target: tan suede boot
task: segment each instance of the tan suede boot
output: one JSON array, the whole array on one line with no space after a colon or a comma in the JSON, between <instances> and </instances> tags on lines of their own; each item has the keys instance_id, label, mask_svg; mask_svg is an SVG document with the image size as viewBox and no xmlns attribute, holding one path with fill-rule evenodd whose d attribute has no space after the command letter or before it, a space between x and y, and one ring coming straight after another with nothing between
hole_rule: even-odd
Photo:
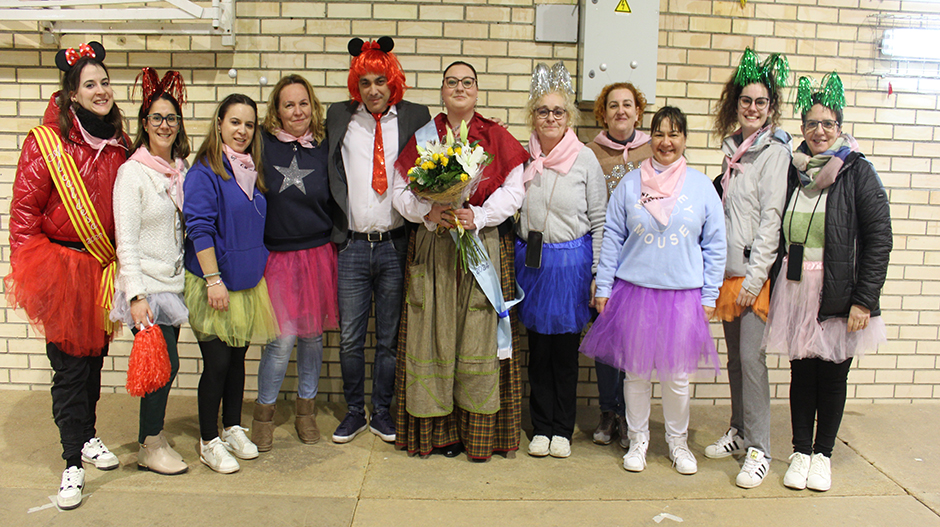
<instances>
[{"instance_id":1,"label":"tan suede boot","mask_svg":"<svg viewBox=\"0 0 940 527\"><path fill-rule=\"evenodd\" d=\"M320 440L320 432L316 422L316 408L314 399L306 399L298 397L296 401L296 412L295 427L301 441L306 444L314 444Z\"/></svg>"},{"instance_id":2,"label":"tan suede boot","mask_svg":"<svg viewBox=\"0 0 940 527\"><path fill-rule=\"evenodd\" d=\"M251 429L252 432L251 441L256 445L259 452L266 452L272 450L274 428L275 428L273 420L276 408L276 404L262 404L256 401L255 402L253 418Z\"/></svg>"},{"instance_id":3,"label":"tan suede boot","mask_svg":"<svg viewBox=\"0 0 940 527\"><path fill-rule=\"evenodd\" d=\"M185 473L188 469L188 465L176 456L180 455L174 451L167 442L162 433L154 436L147 436L144 443L140 445L138 457L138 470L148 470L165 475L175 475Z\"/></svg>"}]
</instances>

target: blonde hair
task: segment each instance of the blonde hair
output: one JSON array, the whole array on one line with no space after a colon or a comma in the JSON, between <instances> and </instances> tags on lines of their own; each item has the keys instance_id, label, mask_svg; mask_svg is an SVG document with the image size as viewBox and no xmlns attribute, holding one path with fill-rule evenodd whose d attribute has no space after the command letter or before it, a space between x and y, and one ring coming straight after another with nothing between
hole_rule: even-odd
<instances>
[{"instance_id":1,"label":"blonde hair","mask_svg":"<svg viewBox=\"0 0 940 527\"><path fill-rule=\"evenodd\" d=\"M549 94L556 94L563 98L564 102L564 107L568 117L567 128L573 128L579 125L580 119L580 112L574 99L574 95L564 90L555 90L543 94L537 98L529 98L525 109L527 113L526 120L530 130L534 132L537 119L536 110L542 106L542 100Z\"/></svg>"},{"instance_id":2,"label":"blonde hair","mask_svg":"<svg viewBox=\"0 0 940 527\"><path fill-rule=\"evenodd\" d=\"M218 175L224 180L230 179L228 172L225 168L220 125L230 107L236 104L243 104L252 108L257 118L257 104L251 98L246 95L236 93L228 96L220 103L215 113L216 117L215 121L210 124L210 129L196 154L195 163L204 162ZM251 142L246 150L251 156L257 172L256 186L260 192L267 192L264 180L262 157L262 142L257 125Z\"/></svg>"},{"instance_id":3,"label":"blonde hair","mask_svg":"<svg viewBox=\"0 0 940 527\"><path fill-rule=\"evenodd\" d=\"M311 107L311 122L308 129L318 143L322 142L325 135L323 106L317 97L312 86L304 77L296 74L291 74L281 78L274 87L268 101L266 114L263 125L265 130L273 135L276 129L284 129L278 114L281 92L286 86L297 84L301 85L306 89Z\"/></svg>"}]
</instances>

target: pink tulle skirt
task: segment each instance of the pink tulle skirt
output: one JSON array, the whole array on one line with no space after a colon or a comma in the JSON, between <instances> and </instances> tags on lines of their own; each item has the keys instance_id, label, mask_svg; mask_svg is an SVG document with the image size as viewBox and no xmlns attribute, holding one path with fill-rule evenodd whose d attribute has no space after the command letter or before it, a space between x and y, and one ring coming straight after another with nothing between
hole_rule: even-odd
<instances>
[{"instance_id":1,"label":"pink tulle skirt","mask_svg":"<svg viewBox=\"0 0 940 527\"><path fill-rule=\"evenodd\" d=\"M294 335L306 338L321 335L325 329L338 329L337 281L337 251L333 242L319 247L295 251L270 252L265 272L270 297L282 335Z\"/></svg>"},{"instance_id":2,"label":"pink tulle skirt","mask_svg":"<svg viewBox=\"0 0 940 527\"><path fill-rule=\"evenodd\" d=\"M847 332L847 318L831 318L820 323L817 319L819 309L823 278L822 262L804 262L802 280L798 282L786 280L786 259L778 277L772 296L763 342L767 352L788 355L790 360L817 358L837 363L877 350L878 345L886 341L886 327L881 317L872 317L867 327L855 332Z\"/></svg>"},{"instance_id":3,"label":"pink tulle skirt","mask_svg":"<svg viewBox=\"0 0 940 527\"><path fill-rule=\"evenodd\" d=\"M717 375L719 365L717 353L702 307L700 289L676 290L650 289L617 279L603 313L596 320L581 343L580 351L586 355L620 370L648 378L655 368L660 379L672 378L677 374L696 373L700 361L706 361L714 367Z\"/></svg>"}]
</instances>

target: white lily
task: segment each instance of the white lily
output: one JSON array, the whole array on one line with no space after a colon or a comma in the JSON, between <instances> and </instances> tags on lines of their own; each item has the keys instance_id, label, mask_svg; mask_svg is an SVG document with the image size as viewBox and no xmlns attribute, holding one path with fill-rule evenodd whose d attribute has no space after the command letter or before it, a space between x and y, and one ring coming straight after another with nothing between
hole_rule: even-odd
<instances>
[{"instance_id":1,"label":"white lily","mask_svg":"<svg viewBox=\"0 0 940 527\"><path fill-rule=\"evenodd\" d=\"M468 143L468 129L466 121L462 120L460 127L460 135L461 143L466 144Z\"/></svg>"},{"instance_id":2,"label":"white lily","mask_svg":"<svg viewBox=\"0 0 940 527\"><path fill-rule=\"evenodd\" d=\"M461 153L455 156L457 160L467 174L473 177L477 174L480 164L484 161L486 154L483 148L479 145L471 150L469 147L464 147L461 152Z\"/></svg>"}]
</instances>

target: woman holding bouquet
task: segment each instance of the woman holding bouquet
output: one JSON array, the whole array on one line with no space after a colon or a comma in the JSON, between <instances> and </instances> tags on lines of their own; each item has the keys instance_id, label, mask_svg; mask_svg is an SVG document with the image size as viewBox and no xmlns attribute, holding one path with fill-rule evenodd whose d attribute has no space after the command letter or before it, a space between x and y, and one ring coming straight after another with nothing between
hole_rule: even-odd
<instances>
[{"instance_id":1,"label":"woman holding bouquet","mask_svg":"<svg viewBox=\"0 0 940 527\"><path fill-rule=\"evenodd\" d=\"M528 154L505 129L475 112L478 93L476 70L468 63L458 61L445 68L441 91L446 113L441 113L411 139L396 164L400 177L395 178L394 206L408 220L421 224L410 239L396 376L396 391L401 409L397 418L397 445L424 456L437 449L450 458L465 450L472 460L487 461L493 453L518 450L521 415L521 381L517 325L502 340L497 338L498 314L486 296L476 274L460 269L455 242L448 230L460 227L480 237L504 299L511 300L515 295L511 217L520 206L524 194L522 165ZM462 204L439 204L417 197L407 186L407 175L419 153L417 149L431 139L443 143L449 129L456 134L466 122L469 144L478 143L493 160L484 168L477 187ZM452 155L448 162L458 162Z\"/></svg>"},{"instance_id":2,"label":"woman holding bouquet","mask_svg":"<svg viewBox=\"0 0 940 527\"><path fill-rule=\"evenodd\" d=\"M524 173L526 192L517 231L515 268L519 283L527 298L519 306L520 319L528 330L529 352L530 410L535 433L527 451L531 456L564 458L570 456L570 441L574 430L580 335L591 316L592 278L598 263L603 233L607 196L603 171L594 153L580 142L572 129L579 114L575 104L570 76L560 61L550 71L545 64L538 64L534 73L527 110L530 127L533 131L529 143L530 161Z\"/></svg>"}]
</instances>

